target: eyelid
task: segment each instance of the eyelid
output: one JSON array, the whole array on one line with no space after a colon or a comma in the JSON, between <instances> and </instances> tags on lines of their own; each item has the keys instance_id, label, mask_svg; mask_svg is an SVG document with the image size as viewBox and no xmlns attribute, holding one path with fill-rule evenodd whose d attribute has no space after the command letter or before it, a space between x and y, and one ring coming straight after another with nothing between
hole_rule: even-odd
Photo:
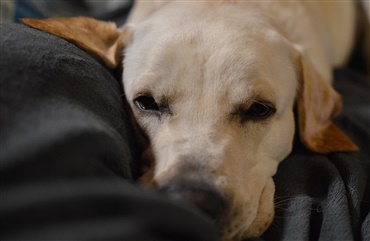
<instances>
[{"instance_id":1,"label":"eyelid","mask_svg":"<svg viewBox=\"0 0 370 241\"><path fill-rule=\"evenodd\" d=\"M241 118L242 122L249 121L253 121L253 117L247 115L247 114L249 110L252 106L255 103L263 105L271 109L272 113L265 119L269 119L268 118L276 113L276 108L272 101L265 100L250 100L250 101L238 104L239 105L236 105L234 109L231 113L232 118L238 117L236 118Z\"/></svg>"},{"instance_id":2,"label":"eyelid","mask_svg":"<svg viewBox=\"0 0 370 241\"><path fill-rule=\"evenodd\" d=\"M150 92L151 91L145 90L137 92L134 96L133 99L134 100L142 96L146 96L151 97L154 99L154 98Z\"/></svg>"},{"instance_id":3,"label":"eyelid","mask_svg":"<svg viewBox=\"0 0 370 241\"><path fill-rule=\"evenodd\" d=\"M268 102L254 101L247 111L245 116L247 117L246 120L259 121L264 121L268 119L276 113L276 110L274 106L271 102ZM257 108L263 107L261 108L265 108L262 112L259 112L258 109L257 110L257 112L252 108L256 105L254 104L257 104Z\"/></svg>"},{"instance_id":4,"label":"eyelid","mask_svg":"<svg viewBox=\"0 0 370 241\"><path fill-rule=\"evenodd\" d=\"M158 101L150 92L143 91L135 94L133 100L132 100L136 108L144 112L158 114L162 115L164 114L173 115L172 111L169 106L169 99L165 97L159 97ZM140 98L141 97L148 97L153 99L158 108L158 110L151 110L149 109L144 111L135 103L138 98Z\"/></svg>"},{"instance_id":5,"label":"eyelid","mask_svg":"<svg viewBox=\"0 0 370 241\"><path fill-rule=\"evenodd\" d=\"M275 105L270 101L260 100L255 100L251 101L250 107L253 103L256 103L264 105L269 107L275 109Z\"/></svg>"}]
</instances>

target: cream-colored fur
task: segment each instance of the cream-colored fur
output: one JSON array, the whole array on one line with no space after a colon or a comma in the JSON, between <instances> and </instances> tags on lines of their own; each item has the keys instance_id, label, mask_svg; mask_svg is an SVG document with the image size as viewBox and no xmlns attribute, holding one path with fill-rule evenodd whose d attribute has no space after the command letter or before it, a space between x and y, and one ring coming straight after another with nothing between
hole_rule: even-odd
<instances>
[{"instance_id":1,"label":"cream-colored fur","mask_svg":"<svg viewBox=\"0 0 370 241\"><path fill-rule=\"evenodd\" d=\"M341 110L341 99L331 86L332 68L345 62L351 50L354 35L355 15L353 1L205 1L137 1L126 26L119 30L112 24L85 18L35 20L23 19L25 24L65 38L100 58L106 65L113 68L118 64L123 50L123 81L125 96L133 111L134 122L138 124L138 136L142 136L142 184L161 188L175 184L180 186L180 191L171 195L198 205L207 210L215 193L225 201L225 206L214 206L217 213L220 207L224 208L218 221L223 241L230 240L235 241L259 236L269 227L274 215L274 177L279 163L291 152L296 123L301 141L311 151L324 154L336 151L354 151L358 148L331 123ZM296 106L298 120L293 116L294 106Z\"/></svg>"},{"instance_id":2,"label":"cream-colored fur","mask_svg":"<svg viewBox=\"0 0 370 241\"><path fill-rule=\"evenodd\" d=\"M126 50L124 80L125 92L129 100L135 98L136 93L149 93L158 101L164 97L169 98L172 115L157 117L144 114L132 104L137 121L147 134L151 144L149 148L154 164L146 179L154 180L158 186L166 185L183 174L180 158L187 155L196 156L192 159L195 163L198 157L203 174L230 202L230 210L221 223L223 240L238 240L261 235L272 222L274 185L272 180L278 165L291 151L295 127L293 108L299 86L296 60L299 54L311 60L315 68L325 81L331 81L333 67L345 62L351 50L354 32L354 8L352 2L274 2L212 2L204 1L190 2L163 1L157 2L138 1L129 19L129 23L136 25L131 44ZM276 112L272 118L261 122L248 121L241 123L238 117L230 117L234 106L243 103L249 107L253 101L266 101L274 104Z\"/></svg>"}]
</instances>

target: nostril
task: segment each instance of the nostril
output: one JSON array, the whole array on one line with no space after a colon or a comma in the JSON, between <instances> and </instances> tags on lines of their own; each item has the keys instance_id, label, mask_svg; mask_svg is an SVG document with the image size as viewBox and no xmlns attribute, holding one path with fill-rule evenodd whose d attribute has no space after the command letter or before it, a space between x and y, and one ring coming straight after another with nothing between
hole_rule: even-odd
<instances>
[{"instance_id":1,"label":"nostril","mask_svg":"<svg viewBox=\"0 0 370 241\"><path fill-rule=\"evenodd\" d=\"M209 185L196 183L189 183L177 184L172 183L172 184L162 187L160 190L170 197L175 199L184 201L193 205L197 207L210 217L215 220L219 219L222 213L225 208L225 201L219 193L213 188Z\"/></svg>"}]
</instances>

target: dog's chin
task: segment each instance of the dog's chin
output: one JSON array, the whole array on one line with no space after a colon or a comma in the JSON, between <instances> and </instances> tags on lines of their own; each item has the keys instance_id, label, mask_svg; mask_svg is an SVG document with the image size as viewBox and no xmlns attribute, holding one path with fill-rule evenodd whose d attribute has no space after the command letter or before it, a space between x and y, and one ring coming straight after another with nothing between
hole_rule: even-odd
<instances>
[{"instance_id":1,"label":"dog's chin","mask_svg":"<svg viewBox=\"0 0 370 241\"><path fill-rule=\"evenodd\" d=\"M231 208L234 210L229 210L228 214L220 223L220 233L222 241L240 241L249 238L254 238L259 237L268 229L272 222L274 217L274 197L275 187L272 177L267 183L261 193L258 204L257 211L254 211L242 204L237 205L241 208Z\"/></svg>"},{"instance_id":2,"label":"dog's chin","mask_svg":"<svg viewBox=\"0 0 370 241\"><path fill-rule=\"evenodd\" d=\"M272 222L274 217L274 198L275 186L271 177L262 190L256 203L252 204L246 202L240 199L233 197L235 195L227 195L229 200L222 200L218 198L214 202L215 197L220 197L215 189L208 189L209 185L204 183L191 183L183 184L168 182L168 185L158 185L158 182L153 179L153 170L148 170L139 180L142 185L153 188L157 188L170 197L187 202L199 208L218 224L222 241L240 241L249 238L253 238L261 236L268 228ZM204 209L203 207L216 207L215 210ZM194 186L203 187L199 189L193 189ZM201 205L204 203L212 203L208 205ZM204 192L204 195L199 195Z\"/></svg>"}]
</instances>

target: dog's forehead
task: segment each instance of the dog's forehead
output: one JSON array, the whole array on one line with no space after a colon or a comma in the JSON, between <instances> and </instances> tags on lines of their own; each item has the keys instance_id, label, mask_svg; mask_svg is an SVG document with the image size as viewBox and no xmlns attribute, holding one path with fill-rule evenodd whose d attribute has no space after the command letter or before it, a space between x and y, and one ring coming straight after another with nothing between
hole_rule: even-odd
<instances>
[{"instance_id":1,"label":"dog's forehead","mask_svg":"<svg viewBox=\"0 0 370 241\"><path fill-rule=\"evenodd\" d=\"M134 89L132 92L137 92L140 88L145 88L152 92L161 92L157 95L172 95L178 98L182 96L185 100L189 99L189 95L198 95L210 99L227 95L231 102L237 102L252 95L268 93L272 96L286 85L292 84L295 80L293 63L289 55L289 48L275 31L252 29L248 30L248 25L229 26L223 21L214 21L210 23L206 21L190 21L186 24L175 26L176 21L149 21L138 27L133 46L130 46L131 55L127 54L126 69L131 73L128 77Z\"/></svg>"}]
</instances>

